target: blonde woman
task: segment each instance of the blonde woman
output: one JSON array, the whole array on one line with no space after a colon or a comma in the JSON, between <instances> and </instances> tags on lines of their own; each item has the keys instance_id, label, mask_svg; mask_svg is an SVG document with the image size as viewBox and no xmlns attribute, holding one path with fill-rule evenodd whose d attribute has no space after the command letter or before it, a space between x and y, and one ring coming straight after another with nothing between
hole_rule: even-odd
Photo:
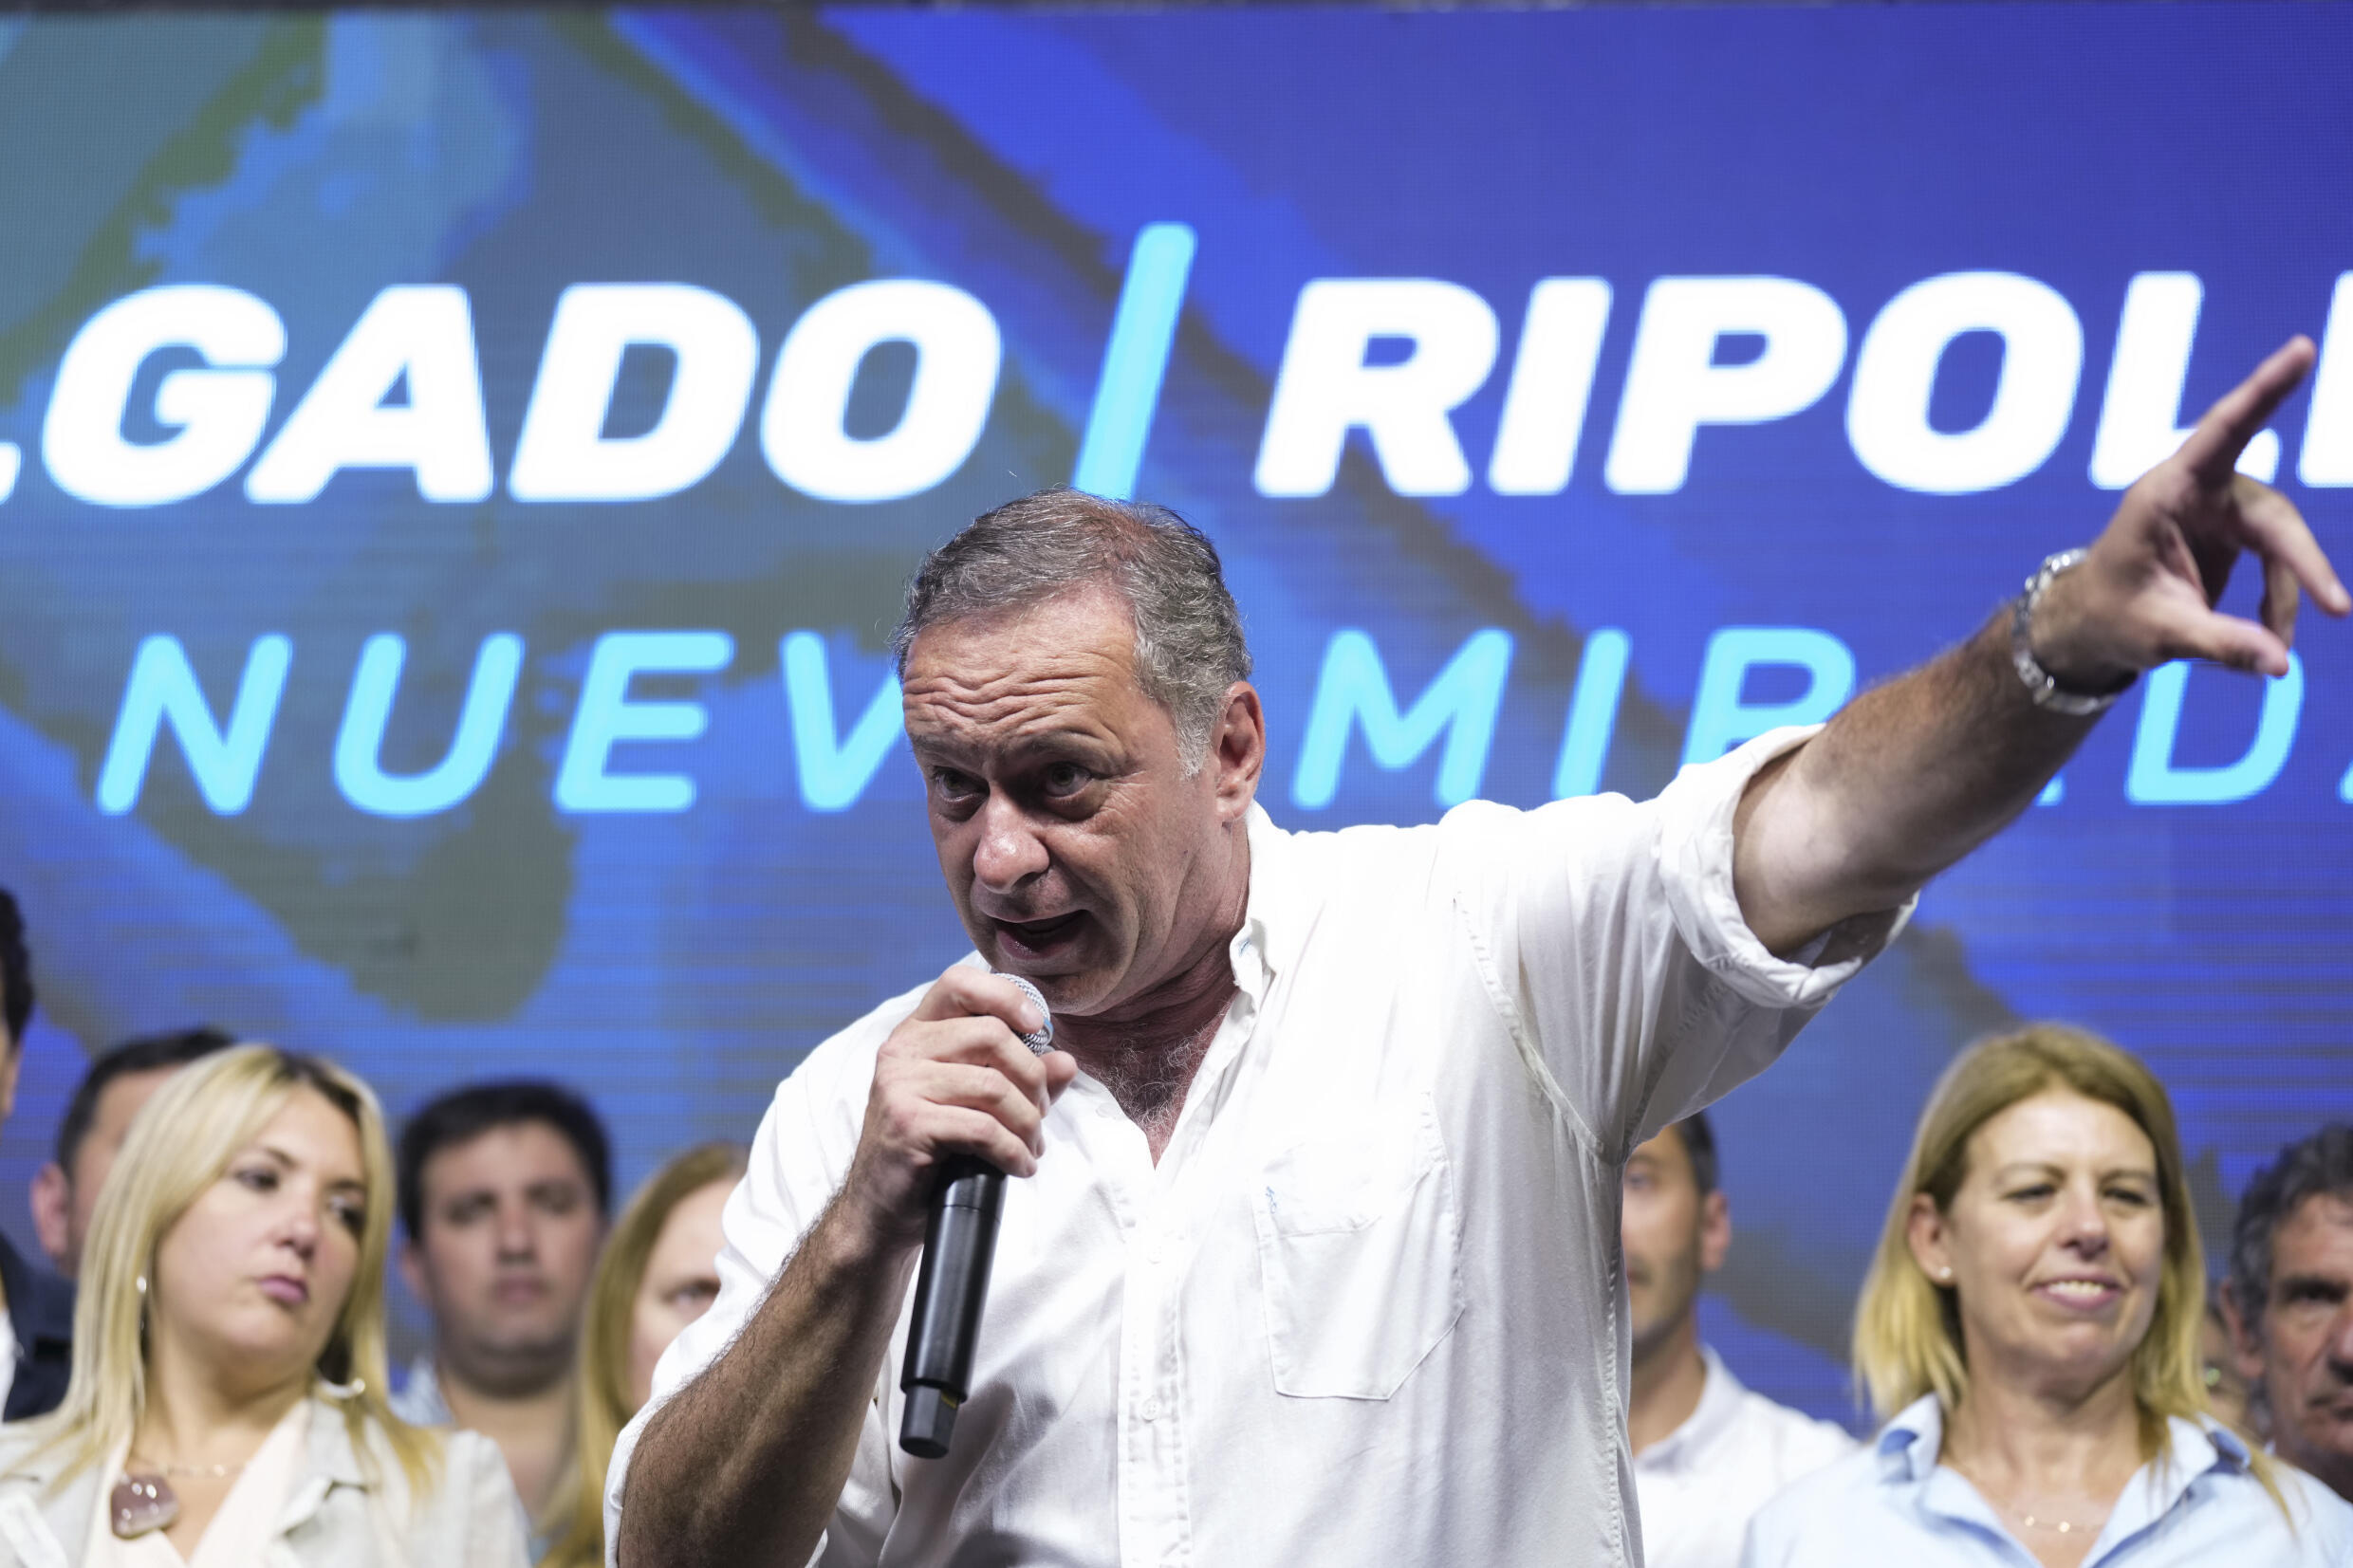
<instances>
[{"instance_id":1,"label":"blonde woman","mask_svg":"<svg viewBox=\"0 0 2353 1568\"><path fill-rule=\"evenodd\" d=\"M629 1200L607 1243L592 1284L581 1339L578 1490L571 1523L544 1560L543 1568L599 1568L605 1560L602 1506L608 1466L620 1431L648 1400L656 1363L680 1332L708 1309L719 1290L714 1259L724 1244L719 1219L725 1201L745 1171L747 1153L739 1144L711 1143L687 1150L656 1171Z\"/></svg>"},{"instance_id":2,"label":"blonde woman","mask_svg":"<svg viewBox=\"0 0 2353 1568\"><path fill-rule=\"evenodd\" d=\"M0 1568L290 1568L306 1563L356 1568L520 1568L525 1560L521 1510L495 1448L474 1433L439 1436L405 1426L387 1410L382 1291L395 1188L379 1106L363 1083L324 1061L250 1043L219 1053L178 1073L140 1112L99 1198L82 1270L71 1375L64 1403L50 1417L0 1430Z\"/></svg>"},{"instance_id":3,"label":"blonde woman","mask_svg":"<svg viewBox=\"0 0 2353 1568\"><path fill-rule=\"evenodd\" d=\"M2307 1477L2269 1461L2207 1413L2200 1343L2206 1284L2172 1110L2160 1084L2132 1055L2084 1031L2045 1024L1977 1044L1948 1070L1926 1107L1859 1304L1854 1360L1886 1428L1862 1452L1791 1486L1755 1518L1743 1561L1750 1568L2164 1568L2228 1563L2236 1568L2317 1568L2353 1561L2353 1510Z\"/></svg>"}]
</instances>

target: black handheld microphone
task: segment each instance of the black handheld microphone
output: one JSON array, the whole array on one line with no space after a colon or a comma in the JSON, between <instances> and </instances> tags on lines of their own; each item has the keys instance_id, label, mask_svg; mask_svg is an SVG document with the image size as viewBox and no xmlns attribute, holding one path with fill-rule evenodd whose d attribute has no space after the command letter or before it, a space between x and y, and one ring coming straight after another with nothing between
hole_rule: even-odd
<instances>
[{"instance_id":1,"label":"black handheld microphone","mask_svg":"<svg viewBox=\"0 0 2353 1568\"><path fill-rule=\"evenodd\" d=\"M1006 1179L1004 1172L980 1158L955 1155L941 1164L933 1196L901 1379L905 1399L899 1442L903 1450L918 1457L938 1458L947 1454L957 1410L969 1395L973 1360L996 1241ZM1035 1055L1050 1050L1054 1028L1049 1009L1037 987L1022 976L1006 974L1036 1005L1045 1022L1021 1040Z\"/></svg>"}]
</instances>

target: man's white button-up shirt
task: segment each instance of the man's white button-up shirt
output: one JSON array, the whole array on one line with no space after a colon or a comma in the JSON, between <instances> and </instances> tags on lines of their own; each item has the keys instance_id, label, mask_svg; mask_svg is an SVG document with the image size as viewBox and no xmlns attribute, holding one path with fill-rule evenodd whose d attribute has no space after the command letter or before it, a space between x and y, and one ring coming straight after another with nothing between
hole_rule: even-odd
<instances>
[{"instance_id":1,"label":"man's white button-up shirt","mask_svg":"<svg viewBox=\"0 0 2353 1568\"><path fill-rule=\"evenodd\" d=\"M1428 827L1286 834L1252 808L1248 913L1229 950L1237 988L1159 1162L1102 1085L1082 1074L1051 1108L1038 1173L1009 1188L970 1397L945 1459L915 1460L897 1448L907 1308L877 1383L857 1457L816 1561L827 1564L1298 1568L1304 1564L1632 1564L1634 1490L1623 1419L1627 1331L1619 1248L1621 1166L1636 1143L1761 1070L1900 921L1896 913L1850 923L1798 964L1772 958L1742 921L1732 884L1732 810L1754 769L1811 733L1785 729L1682 775L1654 802L1581 798L1525 812L1474 802ZM817 1047L780 1087L725 1213L720 1298L660 1361L657 1403L727 1348L850 1168L880 1044L918 1001L919 988L895 999ZM618 1540L619 1502L642 1412L616 1448L607 1493L608 1540Z\"/></svg>"},{"instance_id":2,"label":"man's white button-up shirt","mask_svg":"<svg viewBox=\"0 0 2353 1568\"><path fill-rule=\"evenodd\" d=\"M1702 1346L1707 1374L1698 1407L1674 1431L1634 1456L1634 1469L1640 1503L1645 1568L1737 1568L1750 1519L1789 1483L1848 1455L1858 1445L1843 1429L1777 1404L1743 1386L1712 1349Z\"/></svg>"}]
</instances>

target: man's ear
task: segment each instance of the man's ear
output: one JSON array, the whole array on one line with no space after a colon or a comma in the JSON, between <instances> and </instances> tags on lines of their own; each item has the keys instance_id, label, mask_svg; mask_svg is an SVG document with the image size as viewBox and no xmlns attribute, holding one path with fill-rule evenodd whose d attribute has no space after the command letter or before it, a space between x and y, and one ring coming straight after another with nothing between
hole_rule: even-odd
<instances>
[{"instance_id":1,"label":"man's ear","mask_svg":"<svg viewBox=\"0 0 2353 1568\"><path fill-rule=\"evenodd\" d=\"M2220 1303L2234 1363L2240 1376L2252 1386L2261 1386L2266 1373L2261 1338L2254 1318L2241 1311L2235 1281L2225 1280L2220 1292Z\"/></svg>"},{"instance_id":2,"label":"man's ear","mask_svg":"<svg viewBox=\"0 0 2353 1568\"><path fill-rule=\"evenodd\" d=\"M412 1297L421 1305L431 1308L432 1302L421 1248L417 1241L412 1238L402 1240L398 1251L398 1265L399 1273Z\"/></svg>"},{"instance_id":3,"label":"man's ear","mask_svg":"<svg viewBox=\"0 0 2353 1568\"><path fill-rule=\"evenodd\" d=\"M1207 766L1214 774L1222 817L1237 821L1253 802L1265 764L1267 747L1265 723L1258 692L1247 682L1234 682L1228 690L1224 706L1211 738Z\"/></svg>"},{"instance_id":4,"label":"man's ear","mask_svg":"<svg viewBox=\"0 0 2353 1568\"><path fill-rule=\"evenodd\" d=\"M69 1244L72 1187L61 1166L50 1160L39 1169L29 1188L28 1202L39 1245L53 1265L63 1270Z\"/></svg>"},{"instance_id":5,"label":"man's ear","mask_svg":"<svg viewBox=\"0 0 2353 1568\"><path fill-rule=\"evenodd\" d=\"M24 1042L20 1038L10 1040L5 1051L0 1053L0 1122L4 1122L12 1113L25 1055Z\"/></svg>"},{"instance_id":6,"label":"man's ear","mask_svg":"<svg viewBox=\"0 0 2353 1568\"><path fill-rule=\"evenodd\" d=\"M1727 1194L1719 1189L1707 1194L1701 1203L1699 1260L1702 1273L1712 1274L1723 1267L1732 1238L1732 1230Z\"/></svg>"}]
</instances>

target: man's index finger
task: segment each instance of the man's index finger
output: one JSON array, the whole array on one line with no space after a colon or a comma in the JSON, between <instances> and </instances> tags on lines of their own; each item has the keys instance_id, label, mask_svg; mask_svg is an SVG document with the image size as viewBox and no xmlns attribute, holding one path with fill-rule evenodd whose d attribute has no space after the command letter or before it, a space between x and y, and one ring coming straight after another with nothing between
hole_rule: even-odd
<instances>
[{"instance_id":1,"label":"man's index finger","mask_svg":"<svg viewBox=\"0 0 2353 1568\"><path fill-rule=\"evenodd\" d=\"M2281 403L2300 385L2312 367L2317 353L2311 339L2299 335L2270 356L2249 377L2211 407L2184 443L2179 455L2194 473L2211 483L2227 481L2244 449L2269 421Z\"/></svg>"}]
</instances>

